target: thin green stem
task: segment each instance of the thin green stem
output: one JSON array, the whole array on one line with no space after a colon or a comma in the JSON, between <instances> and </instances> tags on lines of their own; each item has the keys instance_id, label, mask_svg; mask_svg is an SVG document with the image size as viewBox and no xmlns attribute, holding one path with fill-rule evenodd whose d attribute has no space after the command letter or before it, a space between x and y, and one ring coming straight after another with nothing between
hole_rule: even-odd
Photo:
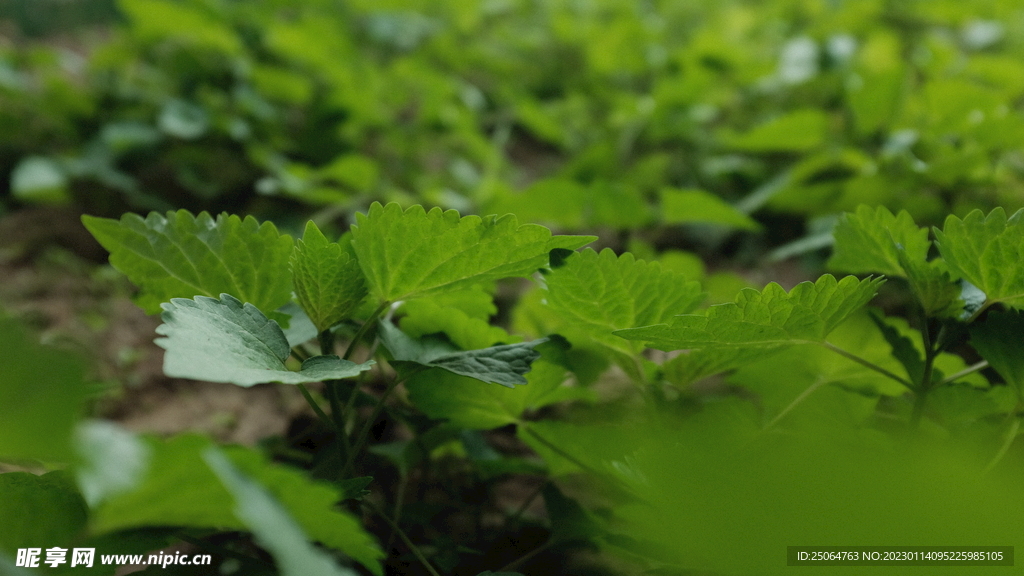
<instances>
[{"instance_id":1,"label":"thin green stem","mask_svg":"<svg viewBox=\"0 0 1024 576\"><path fill-rule=\"evenodd\" d=\"M395 525L400 523L408 482L408 475L403 473L400 477L396 492L396 499L394 513L393 513ZM392 530L389 535L385 549L386 551L391 549L396 532Z\"/></svg>"},{"instance_id":2,"label":"thin green stem","mask_svg":"<svg viewBox=\"0 0 1024 576\"><path fill-rule=\"evenodd\" d=\"M965 322L965 324L971 324L975 320L996 301L986 300Z\"/></svg>"},{"instance_id":3,"label":"thin green stem","mask_svg":"<svg viewBox=\"0 0 1024 576\"><path fill-rule=\"evenodd\" d=\"M297 386L300 391L307 402L312 408L321 421L330 428L334 428L334 423L322 409L312 396L311 394L304 384L299 383Z\"/></svg>"},{"instance_id":4,"label":"thin green stem","mask_svg":"<svg viewBox=\"0 0 1024 576\"><path fill-rule=\"evenodd\" d=\"M318 343L319 343L322 355L334 354L334 343L335 341L334 334L330 329L326 329L318 334Z\"/></svg>"},{"instance_id":5,"label":"thin green stem","mask_svg":"<svg viewBox=\"0 0 1024 576\"><path fill-rule=\"evenodd\" d=\"M1010 415L1012 421L1006 433L1002 444L999 450L983 471L983 475L989 473L1002 459L1006 454L1019 433L1020 421L1016 414L1016 408Z\"/></svg>"},{"instance_id":6,"label":"thin green stem","mask_svg":"<svg viewBox=\"0 0 1024 576\"><path fill-rule=\"evenodd\" d=\"M597 478L602 478L603 476L591 467L547 440L532 429L523 424L522 425L529 434L546 447Z\"/></svg>"},{"instance_id":7,"label":"thin green stem","mask_svg":"<svg viewBox=\"0 0 1024 576\"><path fill-rule=\"evenodd\" d=\"M922 340L925 350L924 367L922 373L921 381L914 392L915 396L911 417L909 424L912 431L917 429L923 416L928 394L933 387L932 378L935 360L939 354L932 343L927 317L924 317L922 311Z\"/></svg>"},{"instance_id":8,"label":"thin green stem","mask_svg":"<svg viewBox=\"0 0 1024 576\"><path fill-rule=\"evenodd\" d=\"M345 414L342 410L338 387L340 382L336 380L325 383L331 408L331 413L332 419L336 433L336 439L338 446L339 456L343 462L351 457L351 453L347 440ZM344 479L344 473L339 477Z\"/></svg>"},{"instance_id":9,"label":"thin green stem","mask_svg":"<svg viewBox=\"0 0 1024 576\"><path fill-rule=\"evenodd\" d=\"M528 496L514 513L507 517L503 525L503 531L507 530L511 525L519 520L530 506L543 491L547 484L547 480L540 483L538 487Z\"/></svg>"},{"instance_id":10,"label":"thin green stem","mask_svg":"<svg viewBox=\"0 0 1024 576\"><path fill-rule=\"evenodd\" d=\"M372 415L364 424L356 441L349 453L344 467L342 471L342 478L350 471L356 457L362 449L368 439L369 433L372 426L382 411L389 396L399 383L424 369L424 367L418 367L402 378L397 377L393 379L377 402Z\"/></svg>"},{"instance_id":11,"label":"thin green stem","mask_svg":"<svg viewBox=\"0 0 1024 576\"><path fill-rule=\"evenodd\" d=\"M963 377L987 368L989 364L987 360L983 360L968 367L945 378L939 382L939 385L945 385L953 382Z\"/></svg>"},{"instance_id":12,"label":"thin green stem","mask_svg":"<svg viewBox=\"0 0 1024 576\"><path fill-rule=\"evenodd\" d=\"M851 360L902 384L910 390L914 390L914 386L906 379L899 376L867 360L838 347L826 341L821 344L826 348Z\"/></svg>"},{"instance_id":13,"label":"thin green stem","mask_svg":"<svg viewBox=\"0 0 1024 576\"><path fill-rule=\"evenodd\" d=\"M770 429L781 420L793 409L802 402L814 392L826 383L826 379L819 378L804 391L799 395L788 405L770 422L763 428L763 431Z\"/></svg>"},{"instance_id":14,"label":"thin green stem","mask_svg":"<svg viewBox=\"0 0 1024 576\"><path fill-rule=\"evenodd\" d=\"M384 300L371 314L356 333L346 349L343 358L349 360L356 347L369 330L373 328L381 314L390 306L390 302Z\"/></svg>"},{"instance_id":15,"label":"thin green stem","mask_svg":"<svg viewBox=\"0 0 1024 576\"><path fill-rule=\"evenodd\" d=\"M436 569L432 566L416 545L414 544L400 527L381 510L374 505L369 500L365 499L362 501L371 511L384 520L406 545L429 573L433 576L440 576Z\"/></svg>"},{"instance_id":16,"label":"thin green stem","mask_svg":"<svg viewBox=\"0 0 1024 576\"><path fill-rule=\"evenodd\" d=\"M331 409L331 420L336 433L336 439L338 447L339 457L343 462L349 457L344 414L340 400L339 388L341 380L329 380L324 382ZM328 329L321 331L318 335L321 355L333 354L335 346L334 332Z\"/></svg>"}]
</instances>

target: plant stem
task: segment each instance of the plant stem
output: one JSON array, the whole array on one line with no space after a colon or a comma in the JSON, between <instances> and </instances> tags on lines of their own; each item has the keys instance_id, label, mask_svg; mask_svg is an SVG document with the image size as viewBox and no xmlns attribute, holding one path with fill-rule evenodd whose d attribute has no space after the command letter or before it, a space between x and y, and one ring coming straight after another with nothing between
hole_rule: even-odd
<instances>
[{"instance_id":1,"label":"plant stem","mask_svg":"<svg viewBox=\"0 0 1024 576\"><path fill-rule=\"evenodd\" d=\"M513 523L523 516L523 515L529 507L543 491L547 484L547 481L544 481L528 496L514 513L505 520L503 527L503 531L509 527Z\"/></svg>"},{"instance_id":2,"label":"plant stem","mask_svg":"<svg viewBox=\"0 0 1024 576\"><path fill-rule=\"evenodd\" d=\"M1020 419L1016 416L1016 408L1010 415L1012 421L1006 434L1003 442L999 450L994 457L984 469L983 474L989 473L1002 459L1008 451L1016 437L1020 426Z\"/></svg>"},{"instance_id":3,"label":"plant stem","mask_svg":"<svg viewBox=\"0 0 1024 576\"><path fill-rule=\"evenodd\" d=\"M378 508L368 500L365 499L361 501L372 511L386 522L391 528L397 534L425 568L433 576L441 576L421 552L417 546L415 546L405 533L398 525Z\"/></svg>"},{"instance_id":4,"label":"plant stem","mask_svg":"<svg viewBox=\"0 0 1024 576\"><path fill-rule=\"evenodd\" d=\"M322 409L312 396L311 394L304 384L299 383L297 386L307 402L312 408L320 420L330 428L334 428L334 423Z\"/></svg>"},{"instance_id":5,"label":"plant stem","mask_svg":"<svg viewBox=\"0 0 1024 576\"><path fill-rule=\"evenodd\" d=\"M336 440L338 444L339 455L342 461L346 461L350 457L351 453L348 448L345 417L345 413L342 411L338 388L340 382L336 380L326 382L327 391L331 409L332 420L336 431ZM344 478L343 474L338 478Z\"/></svg>"},{"instance_id":6,"label":"plant stem","mask_svg":"<svg viewBox=\"0 0 1024 576\"><path fill-rule=\"evenodd\" d=\"M916 430L922 418L927 399L927 395L933 387L932 378L934 363L939 353L933 345L930 333L927 317L923 317L921 330L923 343L925 351L924 366L920 383L915 391L915 399L909 424L912 430Z\"/></svg>"},{"instance_id":7,"label":"plant stem","mask_svg":"<svg viewBox=\"0 0 1024 576\"><path fill-rule=\"evenodd\" d=\"M994 301L986 300L965 322L965 324L971 324L975 320L990 306L996 302Z\"/></svg>"},{"instance_id":8,"label":"plant stem","mask_svg":"<svg viewBox=\"0 0 1024 576\"><path fill-rule=\"evenodd\" d=\"M819 378L804 391L799 395L788 405L770 422L761 430L763 431L768 430L781 420L793 409L815 391L825 384L827 380Z\"/></svg>"},{"instance_id":9,"label":"plant stem","mask_svg":"<svg viewBox=\"0 0 1024 576\"><path fill-rule=\"evenodd\" d=\"M330 380L324 382L331 409L331 421L335 430L340 460L345 461L348 457L348 451L344 413L341 408L339 392L340 380ZM335 341L333 332L329 329L321 331L318 335L321 355L328 355L334 353Z\"/></svg>"},{"instance_id":10,"label":"plant stem","mask_svg":"<svg viewBox=\"0 0 1024 576\"><path fill-rule=\"evenodd\" d=\"M973 373L987 368L989 364L987 360L983 360L945 378L939 382L940 386L953 382L956 380Z\"/></svg>"},{"instance_id":11,"label":"plant stem","mask_svg":"<svg viewBox=\"0 0 1024 576\"><path fill-rule=\"evenodd\" d=\"M402 474L398 483L394 513L393 514L396 526L400 521L406 492L408 483L408 474ZM390 550L396 533L393 528L388 537L385 550Z\"/></svg>"},{"instance_id":12,"label":"plant stem","mask_svg":"<svg viewBox=\"0 0 1024 576\"><path fill-rule=\"evenodd\" d=\"M869 361L840 348L826 341L821 344L828 349L883 375L902 384L910 390L914 390L914 385L907 380Z\"/></svg>"},{"instance_id":13,"label":"plant stem","mask_svg":"<svg viewBox=\"0 0 1024 576\"><path fill-rule=\"evenodd\" d=\"M330 329L326 329L318 334L318 343L319 343L322 355L332 354L334 351L334 334Z\"/></svg>"},{"instance_id":14,"label":"plant stem","mask_svg":"<svg viewBox=\"0 0 1024 576\"><path fill-rule=\"evenodd\" d=\"M529 434L546 447L562 457L568 460L590 474L597 478L605 477L588 465L582 462L573 456L547 440L541 436L531 428L525 426L525 424L521 424Z\"/></svg>"},{"instance_id":15,"label":"plant stem","mask_svg":"<svg viewBox=\"0 0 1024 576\"><path fill-rule=\"evenodd\" d=\"M375 309L359 329L356 333L346 349L343 358L349 359L358 344L370 329L373 328L381 314L390 306L391 302L384 301Z\"/></svg>"},{"instance_id":16,"label":"plant stem","mask_svg":"<svg viewBox=\"0 0 1024 576\"><path fill-rule=\"evenodd\" d=\"M349 472L356 456L361 450L366 442L373 424L379 416L384 407L386 401L392 392L403 379L396 377L391 382L383 394L378 400L372 415L365 423L353 447L349 452L345 465L342 471L342 477ZM406 377L406 379L424 368L420 367L410 372Z\"/></svg>"}]
</instances>

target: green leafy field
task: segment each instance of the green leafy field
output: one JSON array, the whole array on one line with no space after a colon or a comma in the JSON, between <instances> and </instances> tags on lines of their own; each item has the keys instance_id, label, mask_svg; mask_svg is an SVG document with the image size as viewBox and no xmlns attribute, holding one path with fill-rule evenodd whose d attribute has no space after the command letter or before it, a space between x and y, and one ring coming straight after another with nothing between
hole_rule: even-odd
<instances>
[{"instance_id":1,"label":"green leafy field","mask_svg":"<svg viewBox=\"0 0 1024 576\"><path fill-rule=\"evenodd\" d=\"M86 272L91 297L117 299L102 287L127 278L134 304L152 318L165 381L293 391L304 403L282 434L268 432L254 445L225 444L209 433L141 431L103 413L133 387L132 378L78 353L54 330L38 331L27 301L0 302L0 574L115 574L116 565L46 567L47 548L95 548L98 555L211 554L213 564L139 568L144 574L769 575L805 570L785 563L789 546L1024 546L1020 420L1024 397L1024 163L1024 3L776 0L772 2L328 2L121 0L105 20L52 36L0 12L13 38L0 51L0 231L0 275L47 268L48 263ZM950 574L1016 570L950 560L946 564L809 568L809 573ZM45 223L71 213L110 258L101 265ZM25 551L37 548L41 567L26 567Z\"/></svg>"}]
</instances>

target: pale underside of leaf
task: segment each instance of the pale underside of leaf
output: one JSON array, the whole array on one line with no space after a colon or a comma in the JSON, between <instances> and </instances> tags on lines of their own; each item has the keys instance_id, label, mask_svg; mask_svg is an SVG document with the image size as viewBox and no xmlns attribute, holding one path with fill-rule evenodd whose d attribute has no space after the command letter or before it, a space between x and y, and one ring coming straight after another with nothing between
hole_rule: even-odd
<instances>
[{"instance_id":1,"label":"pale underside of leaf","mask_svg":"<svg viewBox=\"0 0 1024 576\"><path fill-rule=\"evenodd\" d=\"M284 364L290 353L289 345L279 325L249 303L244 304L228 294L222 294L220 299L198 296L193 300L175 299L164 305L163 323L156 331L164 337L155 342L165 349L164 371L169 376L249 386L261 383L276 382L295 384L353 377L370 367L373 363L355 364L332 355L318 356L307 359L299 372L289 371Z\"/></svg>"}]
</instances>

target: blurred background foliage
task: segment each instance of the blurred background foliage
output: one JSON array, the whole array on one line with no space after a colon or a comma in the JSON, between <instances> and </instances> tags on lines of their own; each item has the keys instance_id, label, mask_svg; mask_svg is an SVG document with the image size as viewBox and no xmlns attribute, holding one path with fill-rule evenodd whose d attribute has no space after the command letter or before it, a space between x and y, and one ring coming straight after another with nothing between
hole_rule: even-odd
<instances>
[{"instance_id":1,"label":"blurred background foliage","mask_svg":"<svg viewBox=\"0 0 1024 576\"><path fill-rule=\"evenodd\" d=\"M647 2L595 0L382 1L174 0L4 0L0 74L0 200L7 206L71 202L94 214L176 208L224 210L281 218L284 213L338 215L379 200L429 204L479 213L507 212L564 229L603 228L610 231L698 222L753 229L757 222L787 222L775 244L806 236L813 247L824 243L833 215L863 203L908 209L919 223L936 223L947 214L1000 205L1012 210L1024 205L1024 116L1019 102L1024 89L1024 22L1018 0L952 1L822 0Z\"/></svg>"}]
</instances>

